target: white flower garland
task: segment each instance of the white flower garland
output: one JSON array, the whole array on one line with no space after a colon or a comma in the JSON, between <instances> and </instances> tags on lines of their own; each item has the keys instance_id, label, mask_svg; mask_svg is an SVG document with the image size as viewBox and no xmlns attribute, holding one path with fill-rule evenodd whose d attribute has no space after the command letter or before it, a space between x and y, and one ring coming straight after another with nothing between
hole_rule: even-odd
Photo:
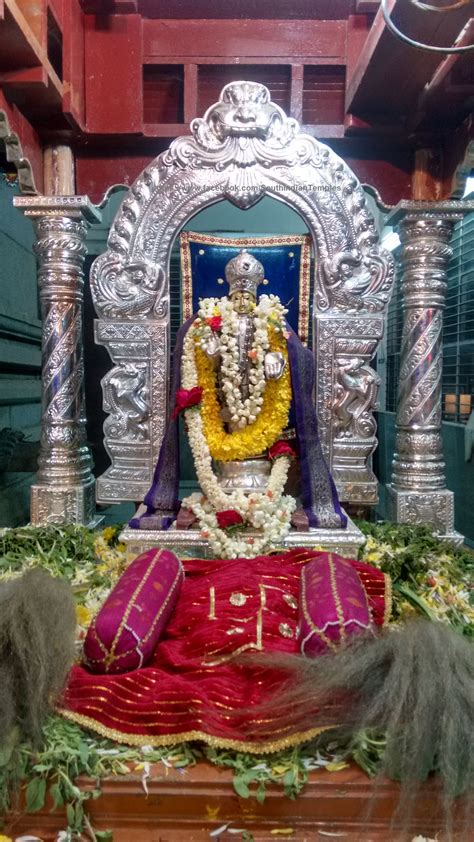
<instances>
[{"instance_id":1,"label":"white flower garland","mask_svg":"<svg viewBox=\"0 0 474 842\"><path fill-rule=\"evenodd\" d=\"M214 553L221 558L255 557L265 551L279 546L290 529L290 519L295 507L295 501L288 496L282 497L277 515L266 520L262 533L255 536L246 535L245 530L230 533L219 527L216 514L209 502L198 492L183 500L183 505L192 510L198 519L201 529L201 534L209 543ZM266 496L262 494L262 499Z\"/></svg>"},{"instance_id":2,"label":"white flower garland","mask_svg":"<svg viewBox=\"0 0 474 842\"><path fill-rule=\"evenodd\" d=\"M221 358L222 384L223 396L230 414L230 420L241 429L255 421L263 404L263 396L266 384L264 370L265 355L269 349L269 322L278 330L285 330L284 316L288 312L281 304L277 296L271 295L262 295L252 314L254 325L254 330L249 357L250 372L249 377L249 397L242 401L239 385L240 378L238 344L239 330L239 316L229 298L210 298L201 300L198 315L198 326L195 330L200 339L201 346L205 351L208 341L214 338L215 334L211 327L205 324L206 319L218 316L223 320L219 340L219 350Z\"/></svg>"},{"instance_id":3,"label":"white flower garland","mask_svg":"<svg viewBox=\"0 0 474 842\"><path fill-rule=\"evenodd\" d=\"M204 431L199 407L186 410L185 415L187 422L189 440L199 484L204 494L195 493L182 500L182 505L192 511L198 519L203 535L209 542L213 551L221 558L251 557L280 544L290 529L291 516L297 504L292 497L283 495L291 459L285 456L278 457L273 463L266 492L253 492L249 494L240 489L230 492L223 491L213 470L212 459ZM182 362L182 387L189 390L198 386L198 375L195 360L195 347L196 337L202 342L202 332L199 338L191 328L184 339ZM231 509L237 511L247 524L260 532L257 536L250 536L243 531L237 530L231 534L218 525L217 512Z\"/></svg>"}]
</instances>

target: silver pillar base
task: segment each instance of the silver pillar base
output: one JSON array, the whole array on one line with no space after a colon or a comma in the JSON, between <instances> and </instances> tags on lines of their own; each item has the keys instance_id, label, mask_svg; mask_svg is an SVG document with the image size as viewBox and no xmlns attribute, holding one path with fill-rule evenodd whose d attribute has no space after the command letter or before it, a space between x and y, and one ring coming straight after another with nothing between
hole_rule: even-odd
<instances>
[{"instance_id":1,"label":"silver pillar base","mask_svg":"<svg viewBox=\"0 0 474 842\"><path fill-rule=\"evenodd\" d=\"M95 503L95 481L84 485L64 486L59 485L55 486L36 484L31 487L31 524L38 526L42 526L50 524L64 525L69 524L82 524L92 529L97 527L104 518L96 514Z\"/></svg>"},{"instance_id":2,"label":"silver pillar base","mask_svg":"<svg viewBox=\"0 0 474 842\"><path fill-rule=\"evenodd\" d=\"M389 519L397 523L401 523L424 526L431 526L439 539L451 542L458 546L463 544L465 537L454 529L454 495L452 491L444 489L438 491L422 492L407 490L398 490L388 483L387 487L389 510Z\"/></svg>"},{"instance_id":3,"label":"silver pillar base","mask_svg":"<svg viewBox=\"0 0 474 842\"><path fill-rule=\"evenodd\" d=\"M156 547L169 549L178 553L192 556L212 558L213 554L207 541L201 537L200 529L178 530L174 525L168 530L139 530L126 527L120 535L120 541L126 544L127 560L131 561L140 554L152 548ZM337 553L347 558L357 558L359 548L365 543L365 537L356 525L348 518L347 529L311 529L306 532L299 532L292 530L286 537L282 545L284 549L291 549L297 547L309 547ZM135 516L138 517L145 512L145 507L140 506ZM253 530L247 530L248 536L257 536L258 533Z\"/></svg>"},{"instance_id":4,"label":"silver pillar base","mask_svg":"<svg viewBox=\"0 0 474 842\"><path fill-rule=\"evenodd\" d=\"M376 442L373 438L368 440L360 437L353 436L351 437L339 437L334 440L333 447L333 465L332 472L340 500L367 506L375 506L378 501L378 482L372 470L371 461Z\"/></svg>"}]
</instances>

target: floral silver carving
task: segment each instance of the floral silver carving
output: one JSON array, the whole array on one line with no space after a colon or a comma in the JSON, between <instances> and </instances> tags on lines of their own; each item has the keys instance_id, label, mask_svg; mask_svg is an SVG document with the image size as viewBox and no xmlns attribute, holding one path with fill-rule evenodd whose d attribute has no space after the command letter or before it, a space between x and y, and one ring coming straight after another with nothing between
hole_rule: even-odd
<instances>
[{"instance_id":1,"label":"floral silver carving","mask_svg":"<svg viewBox=\"0 0 474 842\"><path fill-rule=\"evenodd\" d=\"M316 314L315 331L319 338L319 347L325 350L318 359L316 389L316 400L322 446L331 468L341 500L368 505L374 505L378 499L378 482L372 470L372 455L377 445L375 420L372 413L376 407L380 379L369 364L375 353L384 328L383 316L345 317Z\"/></svg>"},{"instance_id":2,"label":"floral silver carving","mask_svg":"<svg viewBox=\"0 0 474 842\"><path fill-rule=\"evenodd\" d=\"M136 441L145 441L149 432L146 423L149 413L148 363L144 362L134 363L126 362L111 370L102 381L104 396L104 410L110 414L104 425L104 433L112 439L121 438Z\"/></svg>"},{"instance_id":3,"label":"floral silver carving","mask_svg":"<svg viewBox=\"0 0 474 842\"><path fill-rule=\"evenodd\" d=\"M99 312L102 316L110 318L118 317L123 318L131 318L144 313L154 315L158 317L165 315L167 311L167 301L164 295L165 285L163 268L142 262L124 263L108 254L100 255L95 261L91 270L91 285L94 291L94 299L104 302Z\"/></svg>"},{"instance_id":4,"label":"floral silver carving","mask_svg":"<svg viewBox=\"0 0 474 842\"><path fill-rule=\"evenodd\" d=\"M97 501L104 503L126 500L140 501L149 487L166 424L168 393L168 324L158 321L142 321L137 324L99 319L95 325L95 336L97 342L106 346L116 365L105 376L102 381L105 410L110 413L104 424L104 442L112 464L97 482Z\"/></svg>"},{"instance_id":5,"label":"floral silver carving","mask_svg":"<svg viewBox=\"0 0 474 842\"><path fill-rule=\"evenodd\" d=\"M447 489L434 492L430 494L416 492L395 492L393 488L389 486L389 492L392 499L392 503L398 522L416 525L430 525L439 537L459 545L463 545L464 537L454 529L454 494Z\"/></svg>"},{"instance_id":6,"label":"floral silver carving","mask_svg":"<svg viewBox=\"0 0 474 842\"><path fill-rule=\"evenodd\" d=\"M442 328L447 284L447 267L451 252L449 243L454 223L462 218L464 212L474 209L474 202L449 201L437 204L401 202L388 218L388 225L397 223L402 247L400 261L404 316L396 421L397 430L396 445L389 496L393 518L399 522L431 524L435 530L455 541L460 537L454 530L454 510L453 495L446 487L441 427Z\"/></svg>"},{"instance_id":7,"label":"floral silver carving","mask_svg":"<svg viewBox=\"0 0 474 842\"><path fill-rule=\"evenodd\" d=\"M170 248L178 230L196 211L214 201L226 198L243 208L251 206L265 194L277 195L299 210L315 234L321 266L317 281L321 306L338 308L350 301L354 310L384 310L390 291L393 273L393 261L390 254L378 246L378 236L360 184L344 162L329 148L314 138L301 132L297 121L287 117L279 106L271 102L268 89L258 83L236 82L224 87L219 102L191 124L191 136L180 137L148 166L131 188L118 213L110 232L107 252L95 261L91 276L95 306L101 316L121 316L125 318L146 318L164 304L168 288L167 270Z\"/></svg>"},{"instance_id":8,"label":"floral silver carving","mask_svg":"<svg viewBox=\"0 0 474 842\"><path fill-rule=\"evenodd\" d=\"M330 259L322 259L320 266L320 275L321 283L317 295L317 302L320 310L333 308L343 310L348 314L360 312L379 312L385 309L390 299L393 283L394 268L392 261L388 262L381 249L369 249L365 256L355 250L347 252L340 252Z\"/></svg>"},{"instance_id":9,"label":"floral silver carving","mask_svg":"<svg viewBox=\"0 0 474 842\"><path fill-rule=\"evenodd\" d=\"M35 176L32 164L28 158L24 156L22 146L19 135L13 131L9 121L7 113L2 109L0 109L0 140L4 143L7 160L15 165L18 175L18 183L22 193L30 193L34 194L38 191L35 182Z\"/></svg>"},{"instance_id":10,"label":"floral silver carving","mask_svg":"<svg viewBox=\"0 0 474 842\"><path fill-rule=\"evenodd\" d=\"M42 429L37 481L31 488L31 519L34 524L55 523L93 523L95 518L94 479L91 470L91 457L85 442L85 416L84 412L82 322L83 292L83 262L85 254L86 221L100 218L85 197L18 197L14 201L34 222L37 239L34 247L38 260L38 278L42 316Z\"/></svg>"},{"instance_id":11,"label":"floral silver carving","mask_svg":"<svg viewBox=\"0 0 474 842\"><path fill-rule=\"evenodd\" d=\"M337 322L340 339L354 337L352 356L363 356L365 366L371 359L382 335L384 318L393 282L393 257L379 245L377 231L361 185L346 164L326 145L301 131L297 121L288 117L271 99L267 87L253 82L233 82L223 88L219 101L191 123L191 135L178 138L146 168L129 190L110 230L107 251L96 259L91 270L91 290L101 326L99 342L114 323L134 329L136 342L148 344L148 325L155 321L169 326L169 262L172 245L180 229L198 210L225 198L241 208L248 208L266 194L286 202L302 216L313 236L316 254L315 299L315 319L322 315ZM375 445L375 436L351 435L352 457L339 456L332 445L337 431L331 408L336 399L333 362L319 329L314 331L318 380L317 403L323 443L344 500L359 500L359 488L364 490L364 501L376 500L376 481L370 469L370 457ZM124 337L105 342L115 363L134 359L132 343ZM155 403L163 410L167 403L168 356L163 361L163 387L159 396L154 386L150 398L152 425L157 423ZM111 500L111 469L119 487L124 488L117 461L99 484L99 499ZM357 343L373 330L370 351L361 351ZM369 430L371 407L366 406L365 429ZM111 454L110 426L106 431L106 446ZM348 465L357 465L358 486ZM157 442L161 438L152 433L151 440ZM126 432L114 442L126 440ZM365 327L359 334L360 317ZM143 466L142 454L136 464ZM153 465L149 464L150 480Z\"/></svg>"}]
</instances>

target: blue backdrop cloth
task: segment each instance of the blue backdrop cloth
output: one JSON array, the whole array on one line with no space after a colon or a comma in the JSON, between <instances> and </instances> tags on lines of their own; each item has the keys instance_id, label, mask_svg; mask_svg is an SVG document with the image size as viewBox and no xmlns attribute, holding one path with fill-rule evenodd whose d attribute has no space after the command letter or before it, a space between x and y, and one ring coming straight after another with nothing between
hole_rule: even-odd
<instances>
[{"instance_id":1,"label":"blue backdrop cloth","mask_svg":"<svg viewBox=\"0 0 474 842\"><path fill-rule=\"evenodd\" d=\"M226 238L183 231L181 235L181 262L183 321L198 311L199 298L220 297L227 294L228 288L225 279L225 265L244 247L263 264L268 284L259 285L258 294L275 294L288 309L287 320L305 345L308 340L310 308L310 264L311 242L309 236L301 235L243 238Z\"/></svg>"}]
</instances>

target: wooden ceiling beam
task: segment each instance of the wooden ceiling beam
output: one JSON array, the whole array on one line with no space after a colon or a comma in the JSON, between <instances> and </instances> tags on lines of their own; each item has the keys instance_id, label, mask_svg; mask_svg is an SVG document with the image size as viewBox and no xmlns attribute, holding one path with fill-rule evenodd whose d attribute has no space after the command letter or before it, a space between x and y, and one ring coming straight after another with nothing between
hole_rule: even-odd
<instances>
[{"instance_id":1,"label":"wooden ceiling beam","mask_svg":"<svg viewBox=\"0 0 474 842\"><path fill-rule=\"evenodd\" d=\"M393 115L402 122L412 116L417 107L419 98L443 59L442 55L414 48L404 43L389 31L379 9L358 61L347 80L346 95L346 112L365 119L381 116L386 119ZM451 46L471 17L472 6L464 6L450 13L439 13L423 11L416 7L408 0L389 0L388 8L395 25L413 39L435 46Z\"/></svg>"},{"instance_id":2,"label":"wooden ceiling beam","mask_svg":"<svg viewBox=\"0 0 474 842\"><path fill-rule=\"evenodd\" d=\"M85 14L96 14L100 15L137 13L148 19L226 19L233 17L243 20L251 19L257 16L262 19L275 19L284 18L289 20L304 19L329 20L343 20L354 11L356 0L294 0L290 3L286 0L259 0L257 5L254 0L240 0L234 4L220 0L147 0L79 0L80 6ZM370 0L365 0L366 4L370 4Z\"/></svg>"},{"instance_id":3,"label":"wooden ceiling beam","mask_svg":"<svg viewBox=\"0 0 474 842\"><path fill-rule=\"evenodd\" d=\"M15 0L4 0L0 10L0 67L6 71L21 70L28 67L42 66L47 74L50 83L57 91L62 97L62 84L52 66L49 60L46 49L37 38L21 8L21 4Z\"/></svg>"}]
</instances>

